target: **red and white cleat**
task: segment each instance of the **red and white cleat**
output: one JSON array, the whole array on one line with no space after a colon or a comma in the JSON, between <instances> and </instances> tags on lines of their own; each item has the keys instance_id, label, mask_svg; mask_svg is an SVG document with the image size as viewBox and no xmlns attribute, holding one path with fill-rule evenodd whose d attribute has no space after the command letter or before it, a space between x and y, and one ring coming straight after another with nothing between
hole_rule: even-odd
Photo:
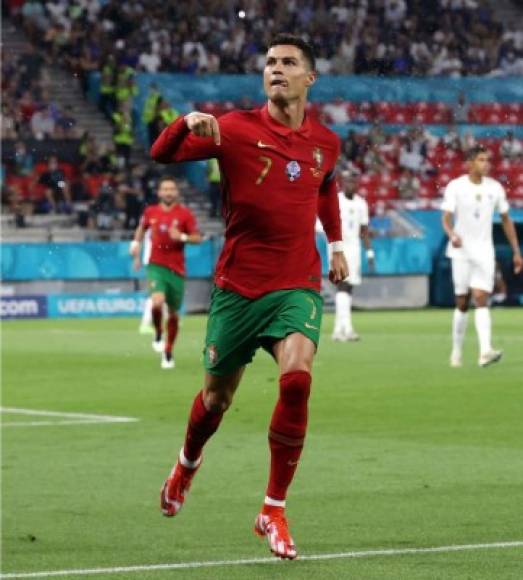
<instances>
[{"instance_id":1,"label":"red and white cleat","mask_svg":"<svg viewBox=\"0 0 523 580\"><path fill-rule=\"evenodd\" d=\"M288 525L283 508L279 507L270 507L264 506L263 510L256 518L254 528L254 532L259 536L266 537L271 551L277 558L294 560L297 556L296 546L289 532Z\"/></svg>"},{"instance_id":2,"label":"red and white cleat","mask_svg":"<svg viewBox=\"0 0 523 580\"><path fill-rule=\"evenodd\" d=\"M178 460L170 475L164 483L161 489L160 502L161 510L164 516L169 517L175 516L181 509L185 500L185 494L189 491L193 477L201 464L201 460L196 467L192 469L185 467Z\"/></svg>"}]
</instances>

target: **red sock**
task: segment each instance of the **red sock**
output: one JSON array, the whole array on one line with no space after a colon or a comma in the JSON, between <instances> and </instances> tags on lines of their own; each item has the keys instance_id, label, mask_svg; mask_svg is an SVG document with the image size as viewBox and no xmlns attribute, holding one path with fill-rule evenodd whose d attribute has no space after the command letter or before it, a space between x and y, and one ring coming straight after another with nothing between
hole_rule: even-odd
<instances>
[{"instance_id":1,"label":"red sock","mask_svg":"<svg viewBox=\"0 0 523 580\"><path fill-rule=\"evenodd\" d=\"M280 380L280 395L273 414L269 431L269 443L271 455L270 474L266 495L272 499L281 501L285 500L288 488L293 478L302 452L307 425L308 411L308 400L310 392L311 376L307 371L294 371L281 375Z\"/></svg>"},{"instance_id":2,"label":"red sock","mask_svg":"<svg viewBox=\"0 0 523 580\"><path fill-rule=\"evenodd\" d=\"M165 347L165 352L169 354L172 352L173 347L178 331L178 327L179 319L177 314L170 314L167 323L167 339Z\"/></svg>"},{"instance_id":3,"label":"red sock","mask_svg":"<svg viewBox=\"0 0 523 580\"><path fill-rule=\"evenodd\" d=\"M204 445L217 429L223 417L223 412L216 413L207 410L204 404L202 390L195 397L191 411L184 445L184 455L190 461L196 461L200 456Z\"/></svg>"},{"instance_id":4,"label":"red sock","mask_svg":"<svg viewBox=\"0 0 523 580\"><path fill-rule=\"evenodd\" d=\"M163 306L156 307L152 306L152 318L156 333L156 341L161 340L162 334Z\"/></svg>"}]
</instances>

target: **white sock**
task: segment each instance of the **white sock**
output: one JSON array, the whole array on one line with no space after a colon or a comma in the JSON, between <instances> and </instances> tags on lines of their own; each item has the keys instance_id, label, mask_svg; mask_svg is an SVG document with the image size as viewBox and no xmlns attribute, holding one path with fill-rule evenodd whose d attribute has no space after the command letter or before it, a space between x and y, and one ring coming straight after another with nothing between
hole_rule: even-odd
<instances>
[{"instance_id":1,"label":"white sock","mask_svg":"<svg viewBox=\"0 0 523 580\"><path fill-rule=\"evenodd\" d=\"M453 352L461 355L463 343L466 332L468 321L468 312L463 312L456 308L453 313L452 334L452 338Z\"/></svg>"},{"instance_id":2,"label":"white sock","mask_svg":"<svg viewBox=\"0 0 523 580\"><path fill-rule=\"evenodd\" d=\"M346 323L346 332L349 333L353 332L352 317L352 296L350 293L346 293L348 298L347 299Z\"/></svg>"},{"instance_id":3,"label":"white sock","mask_svg":"<svg viewBox=\"0 0 523 580\"><path fill-rule=\"evenodd\" d=\"M152 300L150 297L146 299L142 316L141 325L142 327L151 326L152 324Z\"/></svg>"},{"instance_id":4,"label":"white sock","mask_svg":"<svg viewBox=\"0 0 523 580\"><path fill-rule=\"evenodd\" d=\"M198 467L201 462L202 457L200 456L197 460L193 461L189 460L184 456L183 447L180 451L179 458L180 463L185 467L190 469L194 469ZM173 470L175 469L174 467Z\"/></svg>"},{"instance_id":5,"label":"white sock","mask_svg":"<svg viewBox=\"0 0 523 580\"><path fill-rule=\"evenodd\" d=\"M337 291L335 297L335 322L334 333L341 333L347 331L347 320L350 315L350 305L351 303L350 296L347 292L343 291Z\"/></svg>"},{"instance_id":6,"label":"white sock","mask_svg":"<svg viewBox=\"0 0 523 580\"><path fill-rule=\"evenodd\" d=\"M276 500L268 496L266 496L264 502L266 505L285 508L286 503L285 500Z\"/></svg>"},{"instance_id":7,"label":"white sock","mask_svg":"<svg viewBox=\"0 0 523 580\"><path fill-rule=\"evenodd\" d=\"M489 307L480 307L475 309L475 323L480 349L480 356L492 350L491 343L491 319Z\"/></svg>"}]
</instances>

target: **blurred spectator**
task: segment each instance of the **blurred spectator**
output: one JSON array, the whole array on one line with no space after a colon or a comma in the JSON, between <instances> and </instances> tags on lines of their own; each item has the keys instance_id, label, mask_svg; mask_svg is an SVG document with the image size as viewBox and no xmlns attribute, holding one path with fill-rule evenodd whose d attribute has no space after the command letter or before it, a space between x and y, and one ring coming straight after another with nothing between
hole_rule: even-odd
<instances>
[{"instance_id":1,"label":"blurred spectator","mask_svg":"<svg viewBox=\"0 0 523 580\"><path fill-rule=\"evenodd\" d=\"M32 174L34 167L34 159L32 155L27 150L25 143L21 141L19 141L15 144L13 170L13 173L18 176L28 176Z\"/></svg>"},{"instance_id":2,"label":"blurred spectator","mask_svg":"<svg viewBox=\"0 0 523 580\"><path fill-rule=\"evenodd\" d=\"M350 120L347 104L341 97L337 97L334 101L326 104L323 108L323 112L327 117L326 121L329 123L342 124L348 123Z\"/></svg>"},{"instance_id":3,"label":"blurred spectator","mask_svg":"<svg viewBox=\"0 0 523 580\"><path fill-rule=\"evenodd\" d=\"M408 170L415 173L420 173L426 169L424 157L419 150L414 148L412 142L407 137L400 149L399 156L399 167L402 169Z\"/></svg>"},{"instance_id":4,"label":"blurred spectator","mask_svg":"<svg viewBox=\"0 0 523 580\"><path fill-rule=\"evenodd\" d=\"M461 151L461 143L460 139L459 134L456 127L452 124L447 127L447 130L442 140L445 147L452 150L457 151Z\"/></svg>"},{"instance_id":5,"label":"blurred spectator","mask_svg":"<svg viewBox=\"0 0 523 580\"><path fill-rule=\"evenodd\" d=\"M107 58L101 70L99 103L98 104L101 111L110 119L115 109L116 103L115 91L116 89L116 62L114 57L111 53Z\"/></svg>"},{"instance_id":6,"label":"blurred spectator","mask_svg":"<svg viewBox=\"0 0 523 580\"><path fill-rule=\"evenodd\" d=\"M151 73L155 73L159 71L161 64L161 58L159 54L159 45L155 44L151 44L148 49L141 53L138 62L138 68L145 72Z\"/></svg>"},{"instance_id":7,"label":"blurred spectator","mask_svg":"<svg viewBox=\"0 0 523 580\"><path fill-rule=\"evenodd\" d=\"M121 216L120 209L116 203L114 190L107 180L102 185L98 194L91 208L91 212L90 223L91 227L101 230L110 230L121 225Z\"/></svg>"},{"instance_id":8,"label":"blurred spectator","mask_svg":"<svg viewBox=\"0 0 523 580\"><path fill-rule=\"evenodd\" d=\"M238 5L231 0L204 0L194 3L135 0L131 3L119 3L114 0L76 0L72 2L49 0L44 4L35 0L27 0L22 9L22 20L32 40L47 42L49 57L79 70L82 77L98 61L105 61L110 53L125 65L152 73L164 71L197 74L204 72L240 73L260 70L263 66L265 49L268 39L280 30L291 30L312 40L317 47L319 73L347 74L353 70L358 74L448 74L454 76L468 74L468 65L474 74L487 74L497 67L495 75L515 74L523 64L521 53L523 40L516 30L504 33L503 28L483 5L472 0L428 2L424 0L341 0L277 3L267 0L249 0L244 7L245 17L238 20ZM94 41L100 54L84 51ZM470 52L471 39L477 39L478 45Z\"/></svg>"},{"instance_id":9,"label":"blurred spectator","mask_svg":"<svg viewBox=\"0 0 523 580\"><path fill-rule=\"evenodd\" d=\"M15 186L2 185L2 206L3 212L13 216L15 227L20 228L26 227L26 217L32 214L34 210L33 206L30 200L24 198L19 189Z\"/></svg>"},{"instance_id":10,"label":"blurred spectator","mask_svg":"<svg viewBox=\"0 0 523 580\"><path fill-rule=\"evenodd\" d=\"M470 132L466 132L461 135L460 141L461 151L466 154L470 149L476 145L477 145L477 142L474 136Z\"/></svg>"},{"instance_id":11,"label":"blurred spectator","mask_svg":"<svg viewBox=\"0 0 523 580\"><path fill-rule=\"evenodd\" d=\"M38 208L39 213L71 213L72 206L69 188L63 171L59 166L57 156L50 156L47 168L41 173L37 179L38 183L45 187L45 198L39 203Z\"/></svg>"},{"instance_id":12,"label":"blurred spectator","mask_svg":"<svg viewBox=\"0 0 523 580\"><path fill-rule=\"evenodd\" d=\"M377 174L388 170L391 168L385 157L381 154L380 149L378 144L372 144L366 153L363 159L363 163L365 172L369 174Z\"/></svg>"},{"instance_id":13,"label":"blurred spectator","mask_svg":"<svg viewBox=\"0 0 523 580\"><path fill-rule=\"evenodd\" d=\"M464 93L460 91L457 101L453 104L452 109L452 116L454 123L467 123L469 120L469 116L470 106L467 101Z\"/></svg>"},{"instance_id":14,"label":"blurred spectator","mask_svg":"<svg viewBox=\"0 0 523 580\"><path fill-rule=\"evenodd\" d=\"M72 205L77 217L77 224L81 227L87 227L89 224L89 218L91 203L92 199L85 182L80 175L74 178L73 178L70 185L70 193Z\"/></svg>"},{"instance_id":15,"label":"blurred spectator","mask_svg":"<svg viewBox=\"0 0 523 580\"><path fill-rule=\"evenodd\" d=\"M31 129L34 139L41 140L54 137L55 133L55 121L47 104L42 104L31 117Z\"/></svg>"},{"instance_id":16,"label":"blurred spectator","mask_svg":"<svg viewBox=\"0 0 523 580\"><path fill-rule=\"evenodd\" d=\"M398 182L398 191L400 199L405 200L412 200L418 197L421 183L420 180L413 171L406 169L402 174Z\"/></svg>"},{"instance_id":17,"label":"blurred spectator","mask_svg":"<svg viewBox=\"0 0 523 580\"><path fill-rule=\"evenodd\" d=\"M152 83L149 86L148 92L142 112L142 120L147 129L148 137L148 146L152 145L157 135L158 128L156 128L154 123L159 100L161 95L156 84Z\"/></svg>"},{"instance_id":18,"label":"blurred spectator","mask_svg":"<svg viewBox=\"0 0 523 580\"><path fill-rule=\"evenodd\" d=\"M116 153L120 161L122 167L128 167L131 153L131 149L134 142L134 134L130 109L129 106L122 106L112 115L113 125L113 140L115 147Z\"/></svg>"},{"instance_id":19,"label":"blurred spectator","mask_svg":"<svg viewBox=\"0 0 523 580\"><path fill-rule=\"evenodd\" d=\"M500 148L500 153L503 159L509 161L517 161L523 157L523 147L520 140L514 138L514 135L512 131L509 131L504 139L502 140Z\"/></svg>"},{"instance_id":20,"label":"blurred spectator","mask_svg":"<svg viewBox=\"0 0 523 580\"><path fill-rule=\"evenodd\" d=\"M353 162L357 160L360 155L361 148L356 134L354 130L350 130L346 138L342 144L342 151L344 156L349 160Z\"/></svg>"},{"instance_id":21,"label":"blurred spectator","mask_svg":"<svg viewBox=\"0 0 523 580\"><path fill-rule=\"evenodd\" d=\"M73 139L78 137L77 124L76 120L73 115L72 107L69 105L67 105L64 112L59 114L58 118L56 122L55 130L55 134L57 138Z\"/></svg>"},{"instance_id":22,"label":"blurred spectator","mask_svg":"<svg viewBox=\"0 0 523 580\"><path fill-rule=\"evenodd\" d=\"M2 139L16 139L18 135L18 124L16 119L15 112L7 103L3 102L1 110L1 135Z\"/></svg>"}]
</instances>

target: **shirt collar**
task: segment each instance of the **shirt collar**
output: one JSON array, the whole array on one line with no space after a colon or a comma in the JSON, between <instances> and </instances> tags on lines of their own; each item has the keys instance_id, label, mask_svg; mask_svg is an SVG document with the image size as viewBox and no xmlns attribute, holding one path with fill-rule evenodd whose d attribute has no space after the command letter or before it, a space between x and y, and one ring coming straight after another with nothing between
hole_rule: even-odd
<instances>
[{"instance_id":1,"label":"shirt collar","mask_svg":"<svg viewBox=\"0 0 523 580\"><path fill-rule=\"evenodd\" d=\"M271 130L283 136L288 136L293 133L302 135L308 137L311 132L311 124L309 116L306 111L301 127L296 130L294 130L278 121L271 116L268 110L268 104L266 103L261 110L261 117Z\"/></svg>"}]
</instances>

